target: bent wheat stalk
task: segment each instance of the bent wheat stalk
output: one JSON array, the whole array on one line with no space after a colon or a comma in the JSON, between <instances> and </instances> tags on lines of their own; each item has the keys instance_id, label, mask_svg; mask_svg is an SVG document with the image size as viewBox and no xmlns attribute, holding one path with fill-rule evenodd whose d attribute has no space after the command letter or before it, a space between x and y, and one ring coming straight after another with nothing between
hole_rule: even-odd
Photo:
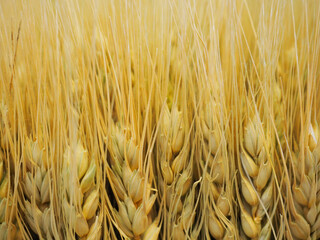
<instances>
[{"instance_id":1,"label":"bent wheat stalk","mask_svg":"<svg viewBox=\"0 0 320 240\"><path fill-rule=\"evenodd\" d=\"M99 185L97 185L96 164L94 159L89 158L88 153L80 142L74 143L67 147L64 155L63 170L63 182L64 194L62 206L65 217L65 224L74 232L75 232L78 239L100 239L103 215L100 209L100 192ZM67 233L67 238L74 238L74 236Z\"/></svg>"},{"instance_id":2,"label":"bent wheat stalk","mask_svg":"<svg viewBox=\"0 0 320 240\"><path fill-rule=\"evenodd\" d=\"M112 127L111 140L108 147L111 157L111 158L106 170L108 178L118 206L118 210L113 209L111 214L114 218L115 224L119 231L124 237L132 239L151 239L149 240L157 239L160 231L160 227L158 227L158 220L154 220L151 212L158 193L153 193L150 182L152 178L140 167L139 167L142 162L140 158L139 151L140 150L130 130L119 125Z\"/></svg>"}]
</instances>

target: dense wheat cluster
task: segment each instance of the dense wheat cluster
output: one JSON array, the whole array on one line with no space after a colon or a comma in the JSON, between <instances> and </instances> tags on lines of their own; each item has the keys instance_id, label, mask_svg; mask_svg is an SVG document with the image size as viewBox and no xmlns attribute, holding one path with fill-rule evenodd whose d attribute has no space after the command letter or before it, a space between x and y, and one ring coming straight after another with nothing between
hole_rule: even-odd
<instances>
[{"instance_id":1,"label":"dense wheat cluster","mask_svg":"<svg viewBox=\"0 0 320 240\"><path fill-rule=\"evenodd\" d=\"M320 239L320 4L317 0L129 0L47 1L0 0L0 239L131 239L136 240L179 239L272 239L313 240Z\"/></svg>"}]
</instances>

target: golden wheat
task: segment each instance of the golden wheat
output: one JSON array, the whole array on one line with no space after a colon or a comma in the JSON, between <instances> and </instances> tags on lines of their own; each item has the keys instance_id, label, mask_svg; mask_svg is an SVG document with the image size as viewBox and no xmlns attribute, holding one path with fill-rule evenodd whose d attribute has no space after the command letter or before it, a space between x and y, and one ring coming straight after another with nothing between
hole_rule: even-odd
<instances>
[{"instance_id":1,"label":"golden wheat","mask_svg":"<svg viewBox=\"0 0 320 240\"><path fill-rule=\"evenodd\" d=\"M14 0L0 2L0 239L269 239L320 239L319 139L320 105L320 57L320 5L318 0L260 0L201 0L145 0L133 1L123 0L61 1Z\"/></svg>"},{"instance_id":2,"label":"golden wheat","mask_svg":"<svg viewBox=\"0 0 320 240\"><path fill-rule=\"evenodd\" d=\"M100 237L102 224L102 213L99 209L100 201L100 192L99 185L95 182L97 181L96 174L96 165L95 160L90 157L87 150L84 149L83 145L79 142L69 145L64 154L63 177L63 186L65 195L63 197L63 209L65 216L65 221L77 235L81 239L96 239ZM71 238L69 234L66 237Z\"/></svg>"},{"instance_id":3,"label":"golden wheat","mask_svg":"<svg viewBox=\"0 0 320 240\"><path fill-rule=\"evenodd\" d=\"M270 157L270 142L265 140L266 135L264 131L262 123L257 115L252 118L248 119L244 127L243 143L241 145L241 150L239 164L240 182L241 196L238 196L240 207L241 224L242 229L246 236L252 239L259 238L269 239L271 235L272 218L268 217L273 205L273 191L274 177L272 171L272 165Z\"/></svg>"},{"instance_id":4,"label":"golden wheat","mask_svg":"<svg viewBox=\"0 0 320 240\"><path fill-rule=\"evenodd\" d=\"M39 139L35 140L27 138L25 142L25 158L26 170L23 175L23 187L24 199L23 206L25 215L25 219L28 225L32 230L35 233L41 238L52 239L60 238L56 225L54 208L50 201L52 188L50 180L52 176L50 172L50 166L47 157L48 152L44 148Z\"/></svg>"},{"instance_id":5,"label":"golden wheat","mask_svg":"<svg viewBox=\"0 0 320 240\"><path fill-rule=\"evenodd\" d=\"M141 163L139 148L132 132L127 128L121 127L121 125L114 126L111 135L111 140L108 147L111 157L110 162L110 166L107 167L108 177L118 205L118 210L114 209L112 215L113 213L116 223L116 225L123 236L133 239L157 239L160 229L158 226L157 220L152 218L151 211L157 196L157 193L153 191L150 184L150 180L144 170L139 167L139 163Z\"/></svg>"},{"instance_id":6,"label":"golden wheat","mask_svg":"<svg viewBox=\"0 0 320 240\"><path fill-rule=\"evenodd\" d=\"M166 221L164 233L164 237L168 239L184 239L188 236L190 236L195 216L195 205L196 183L191 189L193 174L193 163L190 151L190 147L191 145L188 140L188 130L187 125L184 121L181 111L178 111L177 107L173 105L171 112L166 104L164 107L162 119L160 123L158 136L159 152L159 158L158 162L159 166L159 184L165 203L166 209Z\"/></svg>"},{"instance_id":7,"label":"golden wheat","mask_svg":"<svg viewBox=\"0 0 320 240\"><path fill-rule=\"evenodd\" d=\"M234 239L237 235L235 231L235 227L230 220L232 208L232 192L230 188L229 189L231 182L228 181L228 177L227 170L231 173L229 163L228 154L222 153L227 149L222 147L221 132L217 118L219 114L219 110L217 105L212 98L206 102L200 116L201 126L201 130L203 134L203 141L201 142L202 152L202 157L200 163L203 174L203 181L204 187L202 188L205 198L204 205L202 208L203 213L205 216L205 231L209 231L210 235L216 239Z\"/></svg>"},{"instance_id":8,"label":"golden wheat","mask_svg":"<svg viewBox=\"0 0 320 240\"><path fill-rule=\"evenodd\" d=\"M319 183L319 156L320 158L319 129L317 123L309 125L308 134L307 146L305 149L303 156L301 152L297 152L292 156L293 168L293 180L290 187L291 194L288 195L289 220L289 225L292 236L295 239L317 239L320 233L320 206ZM292 238L291 237L288 232L288 238Z\"/></svg>"},{"instance_id":9,"label":"golden wheat","mask_svg":"<svg viewBox=\"0 0 320 240\"><path fill-rule=\"evenodd\" d=\"M10 159L12 155L9 144L10 134L8 131L8 109L6 105L2 102L0 105L0 239L22 239L22 235L16 220L16 209L13 203L13 194L12 189L10 185L10 174L9 169ZM13 215L13 217L10 216Z\"/></svg>"}]
</instances>

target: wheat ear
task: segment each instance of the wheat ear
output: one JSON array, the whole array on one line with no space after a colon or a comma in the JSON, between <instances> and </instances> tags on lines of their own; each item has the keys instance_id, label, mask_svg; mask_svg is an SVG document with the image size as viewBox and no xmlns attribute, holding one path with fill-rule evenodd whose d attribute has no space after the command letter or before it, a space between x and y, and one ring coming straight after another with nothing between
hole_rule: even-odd
<instances>
[{"instance_id":1,"label":"wheat ear","mask_svg":"<svg viewBox=\"0 0 320 240\"><path fill-rule=\"evenodd\" d=\"M13 204L13 194L12 189L10 185L10 175L9 168L10 160L12 156L10 149L9 142L10 134L8 130L8 115L7 117L8 110L7 106L2 102L0 105L0 239L22 239L22 235L16 220L16 209Z\"/></svg>"},{"instance_id":2,"label":"wheat ear","mask_svg":"<svg viewBox=\"0 0 320 240\"><path fill-rule=\"evenodd\" d=\"M264 140L266 135L264 131L262 121L256 116L248 120L244 127L244 136L240 154L239 165L241 196L238 191L238 197L240 209L241 227L246 236L252 239L269 239L271 235L271 219L267 217L273 204L273 191L274 177L272 171L272 165L269 157L270 153L270 147L269 142Z\"/></svg>"},{"instance_id":3,"label":"wheat ear","mask_svg":"<svg viewBox=\"0 0 320 240\"><path fill-rule=\"evenodd\" d=\"M232 183L227 181L228 176L227 171L231 170L228 167L228 156L222 153L221 140L221 135L218 122L216 117L218 110L216 103L212 101L207 101L201 113L200 118L201 130L203 134L203 140L201 144L202 151L202 155L200 163L202 171L204 187L202 189L203 196L205 196L204 201L203 213L205 217L204 229L209 232L209 234L216 239L235 239L235 229L230 220L232 199L232 190L226 185Z\"/></svg>"},{"instance_id":4,"label":"wheat ear","mask_svg":"<svg viewBox=\"0 0 320 240\"><path fill-rule=\"evenodd\" d=\"M50 180L52 176L50 170L49 163L47 159L46 150L38 140L34 141L28 138L25 140L25 167L26 171L23 172L23 176L22 187L24 196L23 200L24 216L26 222L33 232L37 234L40 238L51 239L59 238L59 232L58 234L55 218L55 213L51 202L50 192L52 188Z\"/></svg>"},{"instance_id":5,"label":"wheat ear","mask_svg":"<svg viewBox=\"0 0 320 240\"><path fill-rule=\"evenodd\" d=\"M293 154L293 167L292 171L293 173L291 185L291 193L288 197L289 219L289 225L292 237L295 239L318 239L320 235L320 183L319 185L320 179L319 163L320 157L320 131L317 123L309 124L307 146L305 147L304 156L299 153Z\"/></svg>"},{"instance_id":6,"label":"wheat ear","mask_svg":"<svg viewBox=\"0 0 320 240\"><path fill-rule=\"evenodd\" d=\"M118 205L118 210L114 209L111 209L115 222L117 228L123 236L132 239L157 239L160 231L157 220L153 220L151 212L158 193L151 189L150 178L146 172L138 165L142 163L139 153L140 148L135 139L132 133L128 128L122 127L118 124L117 126L113 126L110 143L108 149L111 156L110 160L110 164L107 168L107 174Z\"/></svg>"},{"instance_id":7,"label":"wheat ear","mask_svg":"<svg viewBox=\"0 0 320 240\"><path fill-rule=\"evenodd\" d=\"M159 154L159 158L158 162L159 166L159 185L162 191L162 198L164 199L166 208L166 220L164 237L168 239L184 239L190 235L190 231L194 222L195 216L195 198L196 190L195 185L191 189L193 174L193 163L190 154L190 145L187 134L187 128L183 120L182 112L180 112L176 106L173 106L170 112L167 105L164 106L163 115L160 124L158 136Z\"/></svg>"},{"instance_id":8,"label":"wheat ear","mask_svg":"<svg viewBox=\"0 0 320 240\"><path fill-rule=\"evenodd\" d=\"M64 155L63 170L63 184L65 185L62 206L65 217L65 224L71 228L76 234L77 238L82 239L96 239L100 238L101 234L102 221L103 217L100 208L100 189L97 183L97 177L96 164L94 159L90 158L88 152L79 141L70 145L67 148ZM74 236L66 236L70 238Z\"/></svg>"}]
</instances>

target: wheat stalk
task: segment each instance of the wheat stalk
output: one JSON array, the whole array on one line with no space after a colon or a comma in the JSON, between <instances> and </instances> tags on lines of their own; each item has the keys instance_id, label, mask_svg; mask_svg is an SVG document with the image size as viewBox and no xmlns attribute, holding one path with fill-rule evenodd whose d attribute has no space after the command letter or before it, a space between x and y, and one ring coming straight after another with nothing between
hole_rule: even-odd
<instances>
[{"instance_id":1,"label":"wheat stalk","mask_svg":"<svg viewBox=\"0 0 320 240\"><path fill-rule=\"evenodd\" d=\"M125 237L133 239L157 239L160 231L160 227L158 227L158 220L152 218L151 211L158 194L151 189L150 180L151 180L143 169L139 165L141 162L139 153L140 147L137 143L131 130L118 125L112 127L111 140L108 149L111 155L110 164L107 168L107 174L118 205L118 210L114 209L111 209L117 227L121 234Z\"/></svg>"}]
</instances>

